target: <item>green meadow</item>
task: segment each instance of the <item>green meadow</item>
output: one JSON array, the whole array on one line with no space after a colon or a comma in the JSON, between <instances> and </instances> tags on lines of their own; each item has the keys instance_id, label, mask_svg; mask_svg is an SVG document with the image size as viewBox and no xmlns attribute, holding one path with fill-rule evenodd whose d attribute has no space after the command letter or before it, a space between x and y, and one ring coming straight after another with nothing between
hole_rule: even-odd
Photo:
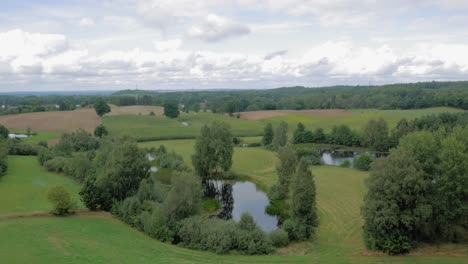
<instances>
[{"instance_id":1,"label":"green meadow","mask_svg":"<svg viewBox=\"0 0 468 264\"><path fill-rule=\"evenodd\" d=\"M377 110L373 109L361 110L350 110L350 114L344 114L325 115L317 113L303 113L293 114L258 120L245 120L234 117L206 112L198 113L182 113L180 117L176 119L171 119L161 116L124 115L108 116L104 116L104 124L109 130L112 135L130 135L141 141L176 139L195 138L203 125L215 121L223 121L230 125L235 136L258 136L262 134L265 124L271 122L274 126L285 120L288 124L291 132L299 122L303 123L308 129L314 129L320 127L328 131L334 126L338 124L345 124L354 129L361 130L370 119L384 118L388 122L390 127L394 127L399 120L403 118L412 119L425 115L446 112L458 112L463 110L441 107L437 108L432 108L412 110Z\"/></svg>"},{"instance_id":2,"label":"green meadow","mask_svg":"<svg viewBox=\"0 0 468 264\"><path fill-rule=\"evenodd\" d=\"M352 169L329 166L312 166L317 192L317 203L320 219L320 224L313 239L307 242L295 243L268 256L219 255L213 253L190 250L157 241L132 228L106 213L94 215L79 214L75 216L63 217L42 216L32 217L26 214L33 212L48 212L52 208L46 198L47 189L56 185L64 185L78 202L80 185L66 176L50 173L40 166L35 157L9 156L7 174L0 178L0 263L282 263L468 263L468 248L466 244L448 244L420 247L407 256L387 256L380 253L367 251L363 242L362 221L360 210L366 190L365 183L368 173ZM165 146L170 151L174 151L182 156L189 167L195 141L191 139L197 136L202 125L214 121L229 122L236 136L248 136L240 139L245 143L259 142L264 125L269 122L276 125L281 121L288 121L291 132L299 121L311 129L321 127L329 131L333 125L346 124L355 129L361 129L369 119L382 117L387 120L392 128L401 118L411 119L427 114L460 111L452 108L432 108L420 110L353 110L351 115L324 116L317 114L294 114L255 121L244 120L210 113L184 114L178 119L173 120L163 117L131 115L105 116L104 123L112 135L131 135L139 139L141 148ZM277 161L276 153L260 147L235 147L232 171L257 184L261 189L266 190L277 181L275 168ZM47 134L40 133L37 137L47 137ZM181 123L187 121L188 127ZM148 141L157 139L161 141Z\"/></svg>"},{"instance_id":3,"label":"green meadow","mask_svg":"<svg viewBox=\"0 0 468 264\"><path fill-rule=\"evenodd\" d=\"M49 211L53 208L47 200L47 192L49 188L58 185L65 186L74 196L74 198L78 203L81 208L82 206L80 202L78 193L80 187L75 181L67 177L48 172L42 167L39 164L36 157L8 156L8 163L9 165L7 174L0 178L0 214L21 213L40 211Z\"/></svg>"},{"instance_id":4,"label":"green meadow","mask_svg":"<svg viewBox=\"0 0 468 264\"><path fill-rule=\"evenodd\" d=\"M271 255L265 256L219 255L208 252L195 251L159 242L130 227L107 214L87 216L53 217L1 217L7 213L18 212L15 208L21 204L26 207L21 212L48 210L47 202L41 199L43 189L40 185L30 184L30 180L21 182L25 187L18 186L19 178L38 179L46 181L51 185L58 183L66 184L68 179L63 176L45 173L37 173L40 169L34 159L29 157L10 157L11 173L0 182L2 199L11 195L3 190L12 189L17 192L26 191L36 193L34 197L18 200L15 207L4 203L0 204L0 258L4 263L183 263L462 263L466 261L466 248L461 245L449 245L415 251L412 255L395 257L377 255L365 251L362 240L361 221L359 210L365 190L363 183L368 174L351 169L325 166L313 167L317 188L317 200L320 216L320 226L313 241L294 244ZM69 189L77 194L77 186L69 181ZM30 165L32 169L26 169L15 165L25 163ZM452 254L448 258L443 254ZM30 200L40 200L34 203Z\"/></svg>"}]
</instances>

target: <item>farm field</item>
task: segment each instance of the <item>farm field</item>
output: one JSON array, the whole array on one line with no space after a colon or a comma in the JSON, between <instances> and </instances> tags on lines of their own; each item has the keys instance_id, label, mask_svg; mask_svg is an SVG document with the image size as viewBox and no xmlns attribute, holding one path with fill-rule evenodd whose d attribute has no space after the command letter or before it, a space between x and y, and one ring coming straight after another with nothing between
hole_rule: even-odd
<instances>
[{"instance_id":1,"label":"farm field","mask_svg":"<svg viewBox=\"0 0 468 264\"><path fill-rule=\"evenodd\" d=\"M309 129L314 129L320 127L328 131L336 124L345 124L354 129L361 130L370 119L384 118L392 129L401 118L412 119L425 115L447 112L460 112L461 110L450 108L439 107L437 108L431 108L415 110L351 110L347 111L341 110L332 110L335 112L325 112L317 110L293 111L292 112L286 111L287 114L278 116L270 115L265 118L254 120L239 119L225 115L214 114L210 113L182 113L178 119L170 119L165 117L145 116L131 116L127 115L115 116L104 116L104 123L112 135L131 135L142 141L191 138L195 138L204 124L214 121L222 121L231 125L234 136L258 136L262 134L265 124L271 122L274 126L278 125L281 121L286 121L289 125L289 130L293 131L297 123L301 122ZM256 112L245 112L244 114L251 114ZM185 126L183 122L187 122Z\"/></svg>"},{"instance_id":2,"label":"farm field","mask_svg":"<svg viewBox=\"0 0 468 264\"><path fill-rule=\"evenodd\" d=\"M12 156L8 156L8 163L9 165L7 174L0 178L0 214L10 214L31 212L44 211L51 211L51 205L47 200L47 193L48 189L54 186L59 185L65 186L74 195L74 199L78 202L79 206L82 207L78 194L80 186L71 179L64 176L48 172L42 167L39 164L36 157Z\"/></svg>"},{"instance_id":3,"label":"farm field","mask_svg":"<svg viewBox=\"0 0 468 264\"><path fill-rule=\"evenodd\" d=\"M111 109L110 113L106 114L106 116L127 115L149 115L151 111L152 112L154 112L156 116L157 115L162 115L164 111L163 107L157 106L144 106L140 105L130 106L122 106L110 105Z\"/></svg>"},{"instance_id":4,"label":"farm field","mask_svg":"<svg viewBox=\"0 0 468 264\"><path fill-rule=\"evenodd\" d=\"M76 130L82 128L89 132L93 132L94 128L101 123L101 119L96 114L94 109L90 108L85 108L72 111L64 111L42 112L8 115L0 116L0 123L11 130L25 130L29 128L36 132L45 132L60 133L71 132Z\"/></svg>"}]
</instances>

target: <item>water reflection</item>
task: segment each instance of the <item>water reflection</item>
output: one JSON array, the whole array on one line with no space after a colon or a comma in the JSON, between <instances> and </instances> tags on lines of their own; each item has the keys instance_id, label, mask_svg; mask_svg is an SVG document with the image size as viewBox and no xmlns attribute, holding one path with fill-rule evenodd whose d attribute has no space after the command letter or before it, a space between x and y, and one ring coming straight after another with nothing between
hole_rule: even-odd
<instances>
[{"instance_id":1,"label":"water reflection","mask_svg":"<svg viewBox=\"0 0 468 264\"><path fill-rule=\"evenodd\" d=\"M217 216L218 217L226 220L231 219L238 221L243 213L247 212L251 214L259 227L266 232L269 232L278 228L278 220L276 216L268 215L265 211L266 206L269 204L269 200L266 194L256 188L255 184L247 181L245 182L231 182L216 180L208 180L203 182L205 197L214 198L221 202L221 208Z\"/></svg>"},{"instance_id":2,"label":"water reflection","mask_svg":"<svg viewBox=\"0 0 468 264\"><path fill-rule=\"evenodd\" d=\"M333 165L338 166L340 165L347 160L347 162L348 160L352 166L355 158L365 153L367 153L374 159L388 155L387 153L371 152L364 152L350 151L334 150L328 149L326 150L320 150L320 154L322 163L326 165Z\"/></svg>"}]
</instances>

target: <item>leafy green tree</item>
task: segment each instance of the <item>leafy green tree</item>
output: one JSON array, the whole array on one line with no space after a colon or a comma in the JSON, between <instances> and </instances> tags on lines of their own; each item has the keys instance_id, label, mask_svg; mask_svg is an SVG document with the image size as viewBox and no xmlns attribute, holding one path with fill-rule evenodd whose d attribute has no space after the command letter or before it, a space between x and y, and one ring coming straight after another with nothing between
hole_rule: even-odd
<instances>
[{"instance_id":1,"label":"leafy green tree","mask_svg":"<svg viewBox=\"0 0 468 264\"><path fill-rule=\"evenodd\" d=\"M450 136L442 140L439 154L440 160L440 164L438 167L437 188L436 193L433 197L434 205L435 230L440 231L433 234L437 239L441 238L450 241L459 242L464 240L464 236L468 227L467 211L468 201L468 150L467 145L465 145L454 136Z\"/></svg>"},{"instance_id":2,"label":"leafy green tree","mask_svg":"<svg viewBox=\"0 0 468 264\"><path fill-rule=\"evenodd\" d=\"M294 178L291 184L290 197L291 197L290 204L290 218L285 223L285 231L287 231L290 239L293 240L308 240L313 234L315 229L318 225L318 216L316 206L316 190L313 176L308 167L308 163L305 159L301 159L297 167L297 170Z\"/></svg>"},{"instance_id":3,"label":"leafy green tree","mask_svg":"<svg viewBox=\"0 0 468 264\"><path fill-rule=\"evenodd\" d=\"M174 223L185 218L198 214L201 209L201 204L202 190L200 180L198 177L190 173L180 172L173 175L171 188L164 203L164 207L165 213L172 223Z\"/></svg>"},{"instance_id":4,"label":"leafy green tree","mask_svg":"<svg viewBox=\"0 0 468 264\"><path fill-rule=\"evenodd\" d=\"M177 118L179 115L180 114L179 107L178 103L175 101L166 101L164 104L164 115L170 118Z\"/></svg>"},{"instance_id":5,"label":"leafy green tree","mask_svg":"<svg viewBox=\"0 0 468 264\"><path fill-rule=\"evenodd\" d=\"M389 147L390 141L389 135L389 131L387 123L382 117L377 120L370 120L366 125L364 129L364 145L378 151L387 151Z\"/></svg>"},{"instance_id":6,"label":"leafy green tree","mask_svg":"<svg viewBox=\"0 0 468 264\"><path fill-rule=\"evenodd\" d=\"M67 189L66 189L62 186L56 186L54 187L53 187L48 191L47 196L48 200L53 204L53 210L52 212L57 215L64 215L69 213L73 213L76 208L76 203L73 201L71 196Z\"/></svg>"},{"instance_id":7,"label":"leafy green tree","mask_svg":"<svg viewBox=\"0 0 468 264\"><path fill-rule=\"evenodd\" d=\"M8 145L6 140L0 138L0 176L3 176L7 171L8 165L7 161L8 157Z\"/></svg>"},{"instance_id":8,"label":"leafy green tree","mask_svg":"<svg viewBox=\"0 0 468 264\"><path fill-rule=\"evenodd\" d=\"M107 113L111 112L111 108L110 107L105 101L103 98L98 98L94 104L94 108L96 112L97 115L101 117Z\"/></svg>"},{"instance_id":9,"label":"leafy green tree","mask_svg":"<svg viewBox=\"0 0 468 264\"><path fill-rule=\"evenodd\" d=\"M371 165L373 161L372 157L367 153L362 154L354 158L354 167L359 170L366 171L368 171L371 167Z\"/></svg>"},{"instance_id":10,"label":"leafy green tree","mask_svg":"<svg viewBox=\"0 0 468 264\"><path fill-rule=\"evenodd\" d=\"M417 162L421 164L423 169L429 176L434 175L438 161L438 157L435 153L439 152L439 145L436 139L432 133L427 131L422 131L409 134L400 139L399 148L403 148L413 155Z\"/></svg>"},{"instance_id":11,"label":"leafy green tree","mask_svg":"<svg viewBox=\"0 0 468 264\"><path fill-rule=\"evenodd\" d=\"M6 139L7 138L8 138L10 132L9 131L5 126L1 125L0 126L0 138Z\"/></svg>"},{"instance_id":12,"label":"leafy green tree","mask_svg":"<svg viewBox=\"0 0 468 264\"><path fill-rule=\"evenodd\" d=\"M108 142L100 148L95 158L96 166L96 179L86 179L82 192L82 197L86 204L90 204L90 209L97 208L107 211L111 209L113 201L121 201L130 196L134 195L137 191L141 180L148 177L150 165L146 157L146 153L139 149L135 142L127 140L122 140L115 142Z\"/></svg>"},{"instance_id":13,"label":"leafy green tree","mask_svg":"<svg viewBox=\"0 0 468 264\"><path fill-rule=\"evenodd\" d=\"M278 152L279 164L276 168L277 173L278 177L278 184L280 199L283 199L287 197L289 192L290 183L295 174L298 161L297 154L296 150L290 145L286 145L286 146L279 148Z\"/></svg>"},{"instance_id":14,"label":"leafy green tree","mask_svg":"<svg viewBox=\"0 0 468 264\"><path fill-rule=\"evenodd\" d=\"M272 143L274 135L273 128L271 123L269 123L265 126L262 140L262 144L266 146L266 145L270 145Z\"/></svg>"},{"instance_id":15,"label":"leafy green tree","mask_svg":"<svg viewBox=\"0 0 468 264\"><path fill-rule=\"evenodd\" d=\"M103 125L101 124L97 126L94 131L94 136L101 138L108 135L108 131L106 127Z\"/></svg>"},{"instance_id":16,"label":"leafy green tree","mask_svg":"<svg viewBox=\"0 0 468 264\"><path fill-rule=\"evenodd\" d=\"M425 178L425 173L422 167L411 152L403 148L399 148L390 154L387 158L379 159L375 161L369 178L365 181L368 188L368 192L364 199L364 204L362 212L365 221L364 230L366 243L369 248L374 249L381 250L390 254L400 254L407 253L410 249L414 247L416 239L420 234L420 228L424 223L430 219L432 212L431 202L429 198L430 184Z\"/></svg>"},{"instance_id":17,"label":"leafy green tree","mask_svg":"<svg viewBox=\"0 0 468 264\"><path fill-rule=\"evenodd\" d=\"M313 142L318 143L325 143L326 141L326 136L323 129L321 128L317 128L313 133Z\"/></svg>"},{"instance_id":18,"label":"leafy green tree","mask_svg":"<svg viewBox=\"0 0 468 264\"><path fill-rule=\"evenodd\" d=\"M202 177L207 177L222 171L226 172L232 167L232 158L234 151L231 129L227 123L214 122L209 126L206 125L202 127L200 135L197 139L195 145L195 153L192 157L192 163L197 173Z\"/></svg>"},{"instance_id":19,"label":"leafy green tree","mask_svg":"<svg viewBox=\"0 0 468 264\"><path fill-rule=\"evenodd\" d=\"M305 128L303 124L302 123L298 123L296 130L294 131L293 138L293 143L295 144L304 143L305 141L304 137L305 132Z\"/></svg>"},{"instance_id":20,"label":"leafy green tree","mask_svg":"<svg viewBox=\"0 0 468 264\"><path fill-rule=\"evenodd\" d=\"M288 124L286 122L282 121L281 121L274 134L273 140L272 143L277 149L286 145L287 141Z\"/></svg>"}]
</instances>

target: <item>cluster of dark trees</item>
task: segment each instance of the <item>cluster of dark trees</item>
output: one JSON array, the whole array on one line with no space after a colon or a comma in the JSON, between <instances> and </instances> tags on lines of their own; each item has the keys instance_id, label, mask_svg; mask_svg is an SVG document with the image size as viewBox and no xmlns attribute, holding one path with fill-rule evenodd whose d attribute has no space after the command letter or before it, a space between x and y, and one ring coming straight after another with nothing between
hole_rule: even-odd
<instances>
[{"instance_id":1,"label":"cluster of dark trees","mask_svg":"<svg viewBox=\"0 0 468 264\"><path fill-rule=\"evenodd\" d=\"M368 108L391 109L415 109L440 106L445 106L468 109L468 82L425 82L421 83L400 84L377 86L341 86L318 88L293 87L263 90L231 91L195 91L173 92L155 92L139 90L124 90L108 96L96 95L71 95L67 96L51 95L30 96L12 95L0 95L0 104L6 106L0 110L0 114L7 114L57 110L56 105L58 105L60 110L73 110L78 104L82 107L93 104L101 96L106 102L121 106L134 105L164 105L168 102L174 102L184 106L182 110L198 112L201 108L210 110L215 113L232 113L246 111L285 109L348 109L359 108L364 109Z\"/></svg>"},{"instance_id":2,"label":"cluster of dark trees","mask_svg":"<svg viewBox=\"0 0 468 264\"><path fill-rule=\"evenodd\" d=\"M268 212L279 215L284 223L282 229L287 233L289 241L297 241L308 240L314 233L315 228L318 226L318 216L316 206L316 191L313 176L309 169L310 164L307 160L299 158L294 148L289 144L278 149L279 164L276 169L278 177L278 182L269 190L269 197L272 201L270 205L267 209Z\"/></svg>"},{"instance_id":3,"label":"cluster of dark trees","mask_svg":"<svg viewBox=\"0 0 468 264\"><path fill-rule=\"evenodd\" d=\"M206 103L206 107L216 113L230 113L246 111L283 109L330 109L337 108L342 109L365 108L394 109L414 109L441 106L447 106L468 109L468 82L425 82L421 83L400 84L377 86L341 86L318 88L293 87L265 90L233 91L198 91L168 92L162 93L137 90L128 90L119 92L111 96L120 99L124 97L133 104L143 104L149 102L151 96L154 105L162 105L167 101L177 101L193 111L198 111L201 103Z\"/></svg>"},{"instance_id":4,"label":"cluster of dark trees","mask_svg":"<svg viewBox=\"0 0 468 264\"><path fill-rule=\"evenodd\" d=\"M368 191L364 201L363 214L365 221L364 229L366 242L369 248L380 250L393 254L400 254L408 252L420 242L439 242L443 241L460 242L467 240L468 220L466 213L468 201L468 128L463 126L447 127L427 123L423 127L430 128L441 127L433 132L426 130L408 133L400 139L398 147L392 150L387 158L377 159L373 164L370 176L367 181ZM430 116L409 123L418 124L423 120L441 120L440 116Z\"/></svg>"},{"instance_id":5,"label":"cluster of dark trees","mask_svg":"<svg viewBox=\"0 0 468 264\"><path fill-rule=\"evenodd\" d=\"M286 122L282 121L274 131L273 127L271 123L269 123L265 126L263 135L262 140L262 145L263 145L273 150L277 150L280 148L285 146L288 142L288 135L287 137L288 129L288 125Z\"/></svg>"}]
</instances>

